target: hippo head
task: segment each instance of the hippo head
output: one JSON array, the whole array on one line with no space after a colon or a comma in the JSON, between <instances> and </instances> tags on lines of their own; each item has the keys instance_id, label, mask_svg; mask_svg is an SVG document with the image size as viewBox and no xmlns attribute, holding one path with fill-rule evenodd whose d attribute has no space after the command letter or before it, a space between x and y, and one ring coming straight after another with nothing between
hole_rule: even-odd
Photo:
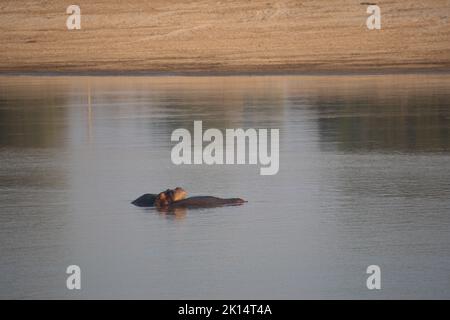
<instances>
[{"instance_id":1,"label":"hippo head","mask_svg":"<svg viewBox=\"0 0 450 320\"><path fill-rule=\"evenodd\" d=\"M187 194L187 193L184 189L180 187L176 187L175 189L168 189L165 191L158 194L155 201L155 206L160 207L166 207L170 205L172 203L186 198Z\"/></svg>"}]
</instances>

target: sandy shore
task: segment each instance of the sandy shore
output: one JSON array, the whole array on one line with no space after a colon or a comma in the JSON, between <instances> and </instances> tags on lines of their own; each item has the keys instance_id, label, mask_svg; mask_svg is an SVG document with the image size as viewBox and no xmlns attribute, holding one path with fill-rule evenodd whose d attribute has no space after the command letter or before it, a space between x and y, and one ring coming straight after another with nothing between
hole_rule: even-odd
<instances>
[{"instance_id":1,"label":"sandy shore","mask_svg":"<svg viewBox=\"0 0 450 320\"><path fill-rule=\"evenodd\" d=\"M368 15L363 1L335 0L326 1L238 0L221 1L163 0L96 1L82 0L73 2L81 6L81 30L68 31L66 27L66 8L70 3L63 1L30 1L2 0L0 4L0 72L174 72L189 73L216 72L220 73L353 71L424 70L450 70L450 2L446 0L412 1L375 1L381 8L382 30L368 30L365 23Z\"/></svg>"}]
</instances>

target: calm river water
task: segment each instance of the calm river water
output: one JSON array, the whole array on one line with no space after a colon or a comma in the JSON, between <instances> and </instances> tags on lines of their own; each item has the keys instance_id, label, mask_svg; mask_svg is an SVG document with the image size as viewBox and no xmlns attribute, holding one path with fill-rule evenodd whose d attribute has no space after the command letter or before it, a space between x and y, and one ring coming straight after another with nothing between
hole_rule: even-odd
<instances>
[{"instance_id":1,"label":"calm river water","mask_svg":"<svg viewBox=\"0 0 450 320\"><path fill-rule=\"evenodd\" d=\"M422 75L215 77L0 77L0 298L94 298L211 299L384 298L450 298L450 75ZM203 120L203 128L280 128L280 169L277 175L262 176L257 165L174 165L171 160L171 132L177 128L193 129L193 120ZM144 193L152 193L181 185L192 195L210 195L245 198L249 202L243 206L196 210L167 214L130 205L130 201ZM73 264L81 267L81 291L66 289L66 267ZM368 290L366 268L373 263L381 268L381 290Z\"/></svg>"}]
</instances>

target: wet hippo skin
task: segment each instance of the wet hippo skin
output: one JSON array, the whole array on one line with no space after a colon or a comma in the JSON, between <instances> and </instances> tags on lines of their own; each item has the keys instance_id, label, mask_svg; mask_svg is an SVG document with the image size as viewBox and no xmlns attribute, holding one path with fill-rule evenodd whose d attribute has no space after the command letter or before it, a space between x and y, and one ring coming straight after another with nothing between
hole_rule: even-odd
<instances>
[{"instance_id":1,"label":"wet hippo skin","mask_svg":"<svg viewBox=\"0 0 450 320\"><path fill-rule=\"evenodd\" d=\"M174 189L168 189L158 194L145 194L133 201L132 204L141 207L156 207L160 209L191 208L207 208L230 205L240 205L248 201L246 201L240 198L220 198L212 196L198 196L186 198L187 192L181 186Z\"/></svg>"},{"instance_id":2,"label":"wet hippo skin","mask_svg":"<svg viewBox=\"0 0 450 320\"><path fill-rule=\"evenodd\" d=\"M246 201L242 199L238 198L229 198L227 199L210 196L196 196L173 202L168 205L169 208L208 208L229 205L239 205L245 203Z\"/></svg>"},{"instance_id":3,"label":"wet hippo skin","mask_svg":"<svg viewBox=\"0 0 450 320\"><path fill-rule=\"evenodd\" d=\"M141 207L150 207L159 206L157 207L165 206L170 203L180 200L185 199L187 195L187 193L184 189L180 187L176 187L175 189L168 189L158 194L145 194L141 196L131 203L135 205Z\"/></svg>"},{"instance_id":4,"label":"wet hippo skin","mask_svg":"<svg viewBox=\"0 0 450 320\"><path fill-rule=\"evenodd\" d=\"M155 206L155 201L158 195L159 194L145 194L143 195L131 202L134 205L140 207L151 207Z\"/></svg>"}]
</instances>

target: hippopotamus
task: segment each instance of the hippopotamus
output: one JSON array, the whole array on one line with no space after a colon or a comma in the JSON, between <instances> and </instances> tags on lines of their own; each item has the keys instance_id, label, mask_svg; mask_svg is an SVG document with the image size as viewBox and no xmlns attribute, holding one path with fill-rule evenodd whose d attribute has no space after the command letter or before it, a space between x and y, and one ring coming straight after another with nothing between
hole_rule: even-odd
<instances>
[{"instance_id":1,"label":"hippopotamus","mask_svg":"<svg viewBox=\"0 0 450 320\"><path fill-rule=\"evenodd\" d=\"M155 202L158 198L158 203L162 203L162 197L167 198L167 202L168 201L172 202L184 199L187 194L183 188L177 187L173 190L169 189L159 194L145 194L131 202L134 205L140 207L155 207Z\"/></svg>"},{"instance_id":2,"label":"hippopotamus","mask_svg":"<svg viewBox=\"0 0 450 320\"><path fill-rule=\"evenodd\" d=\"M246 202L246 201L240 198L231 198L225 199L212 196L198 196L186 198L187 193L184 189L180 188L182 190L176 190L178 189L172 190L169 189L159 194L158 195L155 201L155 206L160 209L190 208L208 208L229 205L240 205Z\"/></svg>"},{"instance_id":3,"label":"hippopotamus","mask_svg":"<svg viewBox=\"0 0 450 320\"><path fill-rule=\"evenodd\" d=\"M145 194L132 202L132 204L139 206L144 206L149 207L154 206L162 210L182 208L207 208L230 205L240 205L248 201L246 201L240 198L229 198L225 199L212 196L198 196L186 198L187 192L182 188L178 187L174 189L168 189L156 195L154 194Z\"/></svg>"}]
</instances>

